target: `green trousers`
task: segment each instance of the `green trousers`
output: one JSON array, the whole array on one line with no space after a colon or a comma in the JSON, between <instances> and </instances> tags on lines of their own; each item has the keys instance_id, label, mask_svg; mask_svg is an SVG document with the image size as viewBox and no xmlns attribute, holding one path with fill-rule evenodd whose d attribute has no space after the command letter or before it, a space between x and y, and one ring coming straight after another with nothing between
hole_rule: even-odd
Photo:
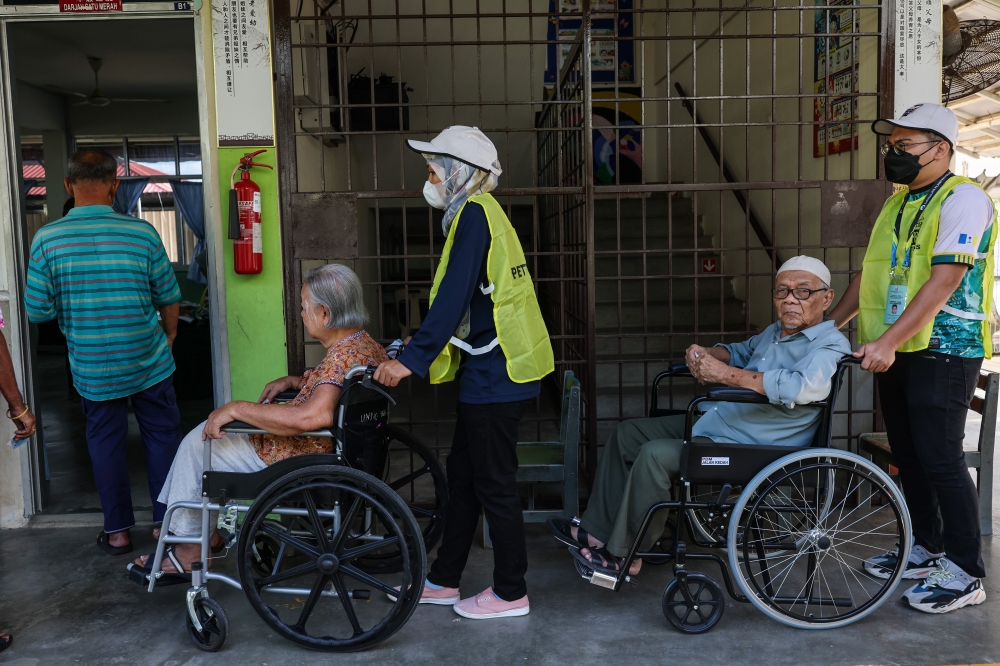
<instances>
[{"instance_id":1,"label":"green trousers","mask_svg":"<svg viewBox=\"0 0 1000 666\"><path fill-rule=\"evenodd\" d=\"M626 556L650 506L658 502L671 499L671 480L679 475L685 415L634 419L620 423L608 440L598 464L588 508L581 518L581 527L606 544L609 551L620 558ZM640 550L648 551L662 535L668 509L656 513L640 545Z\"/></svg>"}]
</instances>

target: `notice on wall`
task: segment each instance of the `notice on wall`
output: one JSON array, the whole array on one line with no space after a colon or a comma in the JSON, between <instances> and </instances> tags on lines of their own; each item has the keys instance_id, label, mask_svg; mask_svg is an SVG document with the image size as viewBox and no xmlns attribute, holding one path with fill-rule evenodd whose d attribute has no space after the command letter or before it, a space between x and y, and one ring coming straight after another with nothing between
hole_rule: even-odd
<instances>
[{"instance_id":1,"label":"notice on wall","mask_svg":"<svg viewBox=\"0 0 1000 666\"><path fill-rule=\"evenodd\" d=\"M59 11L70 13L90 13L119 12L123 11L122 0L59 0Z\"/></svg>"},{"instance_id":2,"label":"notice on wall","mask_svg":"<svg viewBox=\"0 0 1000 666\"><path fill-rule=\"evenodd\" d=\"M274 121L273 117L271 52L269 36L268 0L218 0L212 3L216 90L219 146L274 146Z\"/></svg>"},{"instance_id":3,"label":"notice on wall","mask_svg":"<svg viewBox=\"0 0 1000 666\"><path fill-rule=\"evenodd\" d=\"M894 69L895 75L894 102L894 115L898 117L913 105L923 103L941 103L941 27L942 7L941 0L897 0L895 7L896 16L895 53Z\"/></svg>"},{"instance_id":4,"label":"notice on wall","mask_svg":"<svg viewBox=\"0 0 1000 666\"><path fill-rule=\"evenodd\" d=\"M815 38L814 69L814 90L817 95L814 101L814 137L813 156L818 157L846 152L856 148L858 139L854 121L857 117L857 98L850 95L857 91L858 64L855 52L856 38L852 35L858 32L858 19L853 0L816 0L816 4L837 6L837 9L825 8L815 12L815 34L824 36Z\"/></svg>"}]
</instances>

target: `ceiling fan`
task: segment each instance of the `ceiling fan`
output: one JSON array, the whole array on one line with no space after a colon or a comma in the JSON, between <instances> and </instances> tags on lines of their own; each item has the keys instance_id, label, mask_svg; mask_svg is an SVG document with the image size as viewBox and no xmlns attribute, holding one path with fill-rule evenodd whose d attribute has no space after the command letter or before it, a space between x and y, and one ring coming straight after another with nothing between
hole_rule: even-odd
<instances>
[{"instance_id":1,"label":"ceiling fan","mask_svg":"<svg viewBox=\"0 0 1000 666\"><path fill-rule=\"evenodd\" d=\"M77 102L72 106L85 106L104 107L113 102L150 103L168 103L168 100L147 98L109 98L101 92L99 85L99 71L103 64L103 59L95 57L87 57L88 63L94 72L95 80L95 88L90 94L86 94L53 85L43 86L49 90L62 94L83 98L82 101Z\"/></svg>"}]
</instances>

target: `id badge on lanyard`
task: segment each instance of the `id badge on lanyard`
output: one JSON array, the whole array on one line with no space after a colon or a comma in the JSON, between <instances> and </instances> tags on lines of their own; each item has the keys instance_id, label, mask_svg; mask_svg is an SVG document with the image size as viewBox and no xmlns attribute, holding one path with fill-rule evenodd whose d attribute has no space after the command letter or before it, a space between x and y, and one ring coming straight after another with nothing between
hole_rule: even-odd
<instances>
[{"instance_id":1,"label":"id badge on lanyard","mask_svg":"<svg viewBox=\"0 0 1000 666\"><path fill-rule=\"evenodd\" d=\"M903 313L907 304L908 280L911 252L913 241L919 232L919 221L924 211L945 181L951 176L950 171L940 178L928 193L917 212L908 232L905 243L905 247L901 247L901 241L899 233L906 202L900 207L894 230L894 238L890 270L890 282L885 303L884 323L888 325L894 324ZM903 255L902 262L897 266L898 254L901 250Z\"/></svg>"}]
</instances>

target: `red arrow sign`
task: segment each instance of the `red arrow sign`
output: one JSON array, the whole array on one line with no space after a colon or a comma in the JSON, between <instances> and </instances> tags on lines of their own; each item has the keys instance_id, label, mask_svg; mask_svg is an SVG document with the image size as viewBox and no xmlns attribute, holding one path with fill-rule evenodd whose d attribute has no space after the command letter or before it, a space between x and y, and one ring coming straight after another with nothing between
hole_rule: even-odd
<instances>
[{"instance_id":1,"label":"red arrow sign","mask_svg":"<svg viewBox=\"0 0 1000 666\"><path fill-rule=\"evenodd\" d=\"M717 260L713 258L714 259L702 259L702 273L717 273Z\"/></svg>"}]
</instances>

